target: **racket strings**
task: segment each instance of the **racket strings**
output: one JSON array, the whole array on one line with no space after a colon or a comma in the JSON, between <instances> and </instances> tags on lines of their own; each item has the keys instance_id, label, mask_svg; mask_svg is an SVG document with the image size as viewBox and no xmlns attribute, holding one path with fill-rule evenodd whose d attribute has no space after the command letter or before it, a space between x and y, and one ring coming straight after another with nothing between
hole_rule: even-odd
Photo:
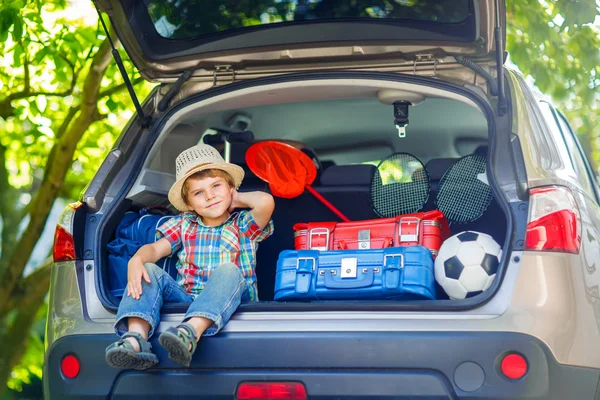
<instances>
[{"instance_id":1,"label":"racket strings","mask_svg":"<svg viewBox=\"0 0 600 400\"><path fill-rule=\"evenodd\" d=\"M439 210L443 212L447 219L451 222L462 223L471 222L481 217L488 207L491 202L492 196L491 189L487 181L486 168L486 160L483 156L469 155L461 159L447 170L440 181L436 198L436 205Z\"/></svg>"},{"instance_id":2,"label":"racket strings","mask_svg":"<svg viewBox=\"0 0 600 400\"><path fill-rule=\"evenodd\" d=\"M429 196L429 177L421 161L412 155L405 153L397 153L381 161L373 177L371 187L371 197L373 209L380 217L394 217L399 215L415 213L423 207Z\"/></svg>"}]
</instances>

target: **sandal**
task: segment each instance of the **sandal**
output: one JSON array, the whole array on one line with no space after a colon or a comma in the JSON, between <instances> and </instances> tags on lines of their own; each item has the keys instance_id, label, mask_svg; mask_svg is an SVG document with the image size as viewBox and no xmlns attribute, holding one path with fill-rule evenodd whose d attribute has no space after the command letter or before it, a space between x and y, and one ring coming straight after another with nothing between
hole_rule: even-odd
<instances>
[{"instance_id":1,"label":"sandal","mask_svg":"<svg viewBox=\"0 0 600 400\"><path fill-rule=\"evenodd\" d=\"M106 348L105 355L106 361L111 367L125 369L129 369L144 370L150 368L159 362L157 356L153 353L151 344L147 341L137 332L127 332L116 342L110 345ZM130 337L135 338L138 342L140 348L139 352L135 351L133 344L126 339Z\"/></svg>"},{"instance_id":2,"label":"sandal","mask_svg":"<svg viewBox=\"0 0 600 400\"><path fill-rule=\"evenodd\" d=\"M168 351L168 355L170 359L189 368L190 363L197 346L197 334L195 328L191 325L187 323L183 323L174 328L169 328L160 335L158 340L161 345ZM183 332L178 328L183 328L186 332Z\"/></svg>"}]
</instances>

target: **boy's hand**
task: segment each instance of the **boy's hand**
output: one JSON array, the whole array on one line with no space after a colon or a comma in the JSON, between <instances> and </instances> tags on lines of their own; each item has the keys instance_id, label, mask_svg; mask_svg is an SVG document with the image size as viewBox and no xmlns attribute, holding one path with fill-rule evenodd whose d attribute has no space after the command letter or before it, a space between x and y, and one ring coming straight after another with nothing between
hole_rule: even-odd
<instances>
[{"instance_id":1,"label":"boy's hand","mask_svg":"<svg viewBox=\"0 0 600 400\"><path fill-rule=\"evenodd\" d=\"M237 208L245 207L245 205L244 204L240 202L240 198L239 193L236 189L234 189L232 195L232 201L230 206L228 210L230 213Z\"/></svg>"},{"instance_id":2,"label":"boy's hand","mask_svg":"<svg viewBox=\"0 0 600 400\"><path fill-rule=\"evenodd\" d=\"M135 299L139 299L142 293L142 277L149 285L151 282L150 277L148 272L143 263L155 263L162 258L171 254L171 244L166 238L162 238L153 243L144 245L138 249L132 258L128 261L128 273L127 296L131 296Z\"/></svg>"},{"instance_id":3,"label":"boy's hand","mask_svg":"<svg viewBox=\"0 0 600 400\"><path fill-rule=\"evenodd\" d=\"M263 229L268 223L274 210L274 198L269 194L261 191L245 192L240 193L235 190L233 190L232 201L229 212L236 208L250 208L254 219L258 226Z\"/></svg>"},{"instance_id":4,"label":"boy's hand","mask_svg":"<svg viewBox=\"0 0 600 400\"><path fill-rule=\"evenodd\" d=\"M142 261L135 257L133 257L128 264L128 274L127 295L132 297L137 300L142 294L142 286L141 282L142 278L148 283L152 283L151 282L149 275Z\"/></svg>"}]
</instances>

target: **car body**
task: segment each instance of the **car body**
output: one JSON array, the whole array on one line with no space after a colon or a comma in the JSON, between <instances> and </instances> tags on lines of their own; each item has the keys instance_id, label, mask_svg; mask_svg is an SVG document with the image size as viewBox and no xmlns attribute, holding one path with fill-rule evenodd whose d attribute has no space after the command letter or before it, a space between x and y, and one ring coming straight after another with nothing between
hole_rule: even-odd
<instances>
[{"instance_id":1,"label":"car body","mask_svg":"<svg viewBox=\"0 0 600 400\"><path fill-rule=\"evenodd\" d=\"M119 38L143 77L161 83L140 106L149 123L138 113L126 127L79 202L66 208L57 227L49 304L43 389L47 398L200 398L431 399L600 399L600 353L594 345L600 338L600 242L600 189L577 138L563 117L515 71L503 66L503 38L493 34L504 30L503 1L460 1L466 15L437 25L426 20L395 25L389 21L332 20L264 25L230 31L205 32L196 39L166 23L158 5L172 4L165 0L139 1L98 0L96 4L109 15ZM453 234L468 229L488 232L504 248L496 280L486 292L463 300L412 301L321 301L302 303L272 301L274 267L278 252L292 245L292 222L335 219L310 196L276 200L275 229L281 239L271 238L259 246L258 277L261 302L242 305L218 336L201 340L189 370L171 362L154 337L150 340L161 362L146 372L111 369L104 361L104 349L117 338L113 330L118 299L109 289L106 248L124 212L146 206L166 205L166 193L174 178L174 156L214 132L251 128L258 140L271 138L300 141L320 158L320 180L314 187L355 219L371 219L367 182L331 183L330 168L337 169L336 179L360 179L341 167L375 162L401 150L417 155L428 168L440 160L456 160L483 147L494 204L476 225L452 226ZM409 99L413 104L405 139L397 136L390 102ZM158 332L180 323L186 304L164 305ZM270 190L249 173L241 190ZM244 151L231 144L231 162L244 163ZM495 77L499 70L504 75L500 85ZM157 20L169 29L159 32Z\"/></svg>"}]
</instances>

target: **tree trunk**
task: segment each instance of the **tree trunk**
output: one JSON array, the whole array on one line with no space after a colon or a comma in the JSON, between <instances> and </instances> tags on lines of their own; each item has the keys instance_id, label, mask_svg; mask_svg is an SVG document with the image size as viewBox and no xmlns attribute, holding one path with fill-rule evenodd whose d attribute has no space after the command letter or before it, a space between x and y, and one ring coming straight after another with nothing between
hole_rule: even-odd
<instances>
[{"instance_id":1,"label":"tree trunk","mask_svg":"<svg viewBox=\"0 0 600 400\"><path fill-rule=\"evenodd\" d=\"M0 281L0 318L5 317L10 310L5 309L13 289L21 276L32 251L45 226L51 208L58 195L60 189L73 160L74 152L79 141L90 125L99 118L97 104L102 77L111 59L110 44L105 40L94 58L84 83L81 102L78 107L80 112L63 135L56 141L49 155L43 180L41 185L29 206L29 222L25 230L26 234L22 235L12 250L2 255L0 262L2 274Z\"/></svg>"},{"instance_id":2,"label":"tree trunk","mask_svg":"<svg viewBox=\"0 0 600 400\"><path fill-rule=\"evenodd\" d=\"M19 224L11 223L13 217L20 221L25 214L15 210L16 205L12 197L0 194L0 204L3 220L3 231L10 230L15 236L10 246L4 241L0 261L0 395L6 390L6 383L12 370L22 357L37 313L47 294L50 277L51 260L47 262L32 274L23 278L23 272L33 250L46 224L48 216L72 163L75 151L79 141L92 123L100 119L97 106L102 78L112 58L109 42L105 40L94 57L83 84L80 103L67 114L72 121L66 121L61 127L62 134L56 139L47 161L43 180L36 194L27 208L29 220L24 234L17 238L16 234ZM6 169L4 163L0 168L0 186L7 184ZM0 147L0 161L4 161L4 151ZM6 237L11 238L7 231Z\"/></svg>"},{"instance_id":3,"label":"tree trunk","mask_svg":"<svg viewBox=\"0 0 600 400\"><path fill-rule=\"evenodd\" d=\"M26 278L27 283L24 285L27 296L26 301L16 304L12 310L14 314L14 318L10 326L3 325L0 331L0 363L0 399L7 388L6 384L13 368L20 360L26 348L30 335L31 327L35 321L37 313L44 301L49 285L52 260L48 258L40 268Z\"/></svg>"}]
</instances>

